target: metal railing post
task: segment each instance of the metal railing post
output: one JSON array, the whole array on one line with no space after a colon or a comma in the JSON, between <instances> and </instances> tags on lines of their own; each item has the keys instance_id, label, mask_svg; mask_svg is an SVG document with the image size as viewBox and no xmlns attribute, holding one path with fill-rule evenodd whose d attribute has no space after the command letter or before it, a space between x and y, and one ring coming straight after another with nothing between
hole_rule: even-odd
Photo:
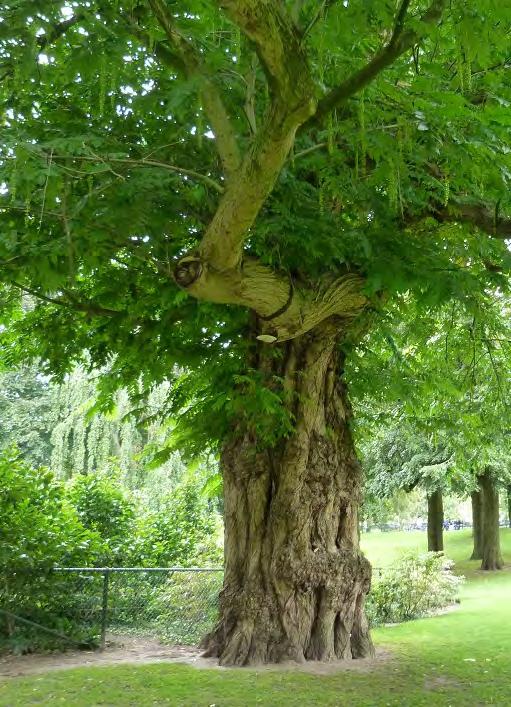
<instances>
[{"instance_id":1,"label":"metal railing post","mask_svg":"<svg viewBox=\"0 0 511 707\"><path fill-rule=\"evenodd\" d=\"M101 625L100 650L104 650L106 641L106 632L108 617L108 604L109 584L109 580L110 570L106 568L103 573L103 583L102 602Z\"/></svg>"}]
</instances>

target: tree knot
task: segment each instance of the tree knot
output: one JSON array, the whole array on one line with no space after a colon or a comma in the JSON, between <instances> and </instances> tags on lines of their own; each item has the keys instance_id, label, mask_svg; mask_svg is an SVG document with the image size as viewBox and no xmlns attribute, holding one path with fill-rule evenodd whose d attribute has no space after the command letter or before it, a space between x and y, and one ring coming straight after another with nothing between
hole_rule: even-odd
<instances>
[{"instance_id":1,"label":"tree knot","mask_svg":"<svg viewBox=\"0 0 511 707\"><path fill-rule=\"evenodd\" d=\"M203 270L203 264L199 255L195 254L190 254L180 259L174 269L173 277L178 286L185 289L189 287L201 277Z\"/></svg>"}]
</instances>

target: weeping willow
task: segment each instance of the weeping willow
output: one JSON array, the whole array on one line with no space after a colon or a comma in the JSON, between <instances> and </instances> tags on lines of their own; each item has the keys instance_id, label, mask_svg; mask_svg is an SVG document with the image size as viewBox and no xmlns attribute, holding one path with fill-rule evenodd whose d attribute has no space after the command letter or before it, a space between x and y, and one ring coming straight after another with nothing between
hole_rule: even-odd
<instances>
[{"instance_id":1,"label":"weeping willow","mask_svg":"<svg viewBox=\"0 0 511 707\"><path fill-rule=\"evenodd\" d=\"M78 369L62 384L54 388L53 414L51 441L52 449L50 466L59 477L66 479L76 474L84 474L103 469L113 465L118 468L128 485L137 486L145 467L142 458L143 449L149 444L155 446L164 441L164 432L157 422L141 427L130 413L132 408L127 391L118 390L110 413L94 412L96 396L95 384L82 369ZM150 395L149 406L156 410L162 405L166 394L166 386L161 386Z\"/></svg>"}]
</instances>

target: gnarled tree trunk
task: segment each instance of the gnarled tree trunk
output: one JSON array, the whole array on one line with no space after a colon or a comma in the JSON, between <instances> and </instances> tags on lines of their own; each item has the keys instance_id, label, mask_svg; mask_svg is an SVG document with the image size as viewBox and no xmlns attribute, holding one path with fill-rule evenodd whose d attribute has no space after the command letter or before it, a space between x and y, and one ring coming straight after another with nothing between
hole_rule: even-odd
<instances>
[{"instance_id":1,"label":"gnarled tree trunk","mask_svg":"<svg viewBox=\"0 0 511 707\"><path fill-rule=\"evenodd\" d=\"M482 559L483 555L483 533L482 516L483 510L482 491L475 491L471 493L473 532L473 551L470 559L475 560Z\"/></svg>"},{"instance_id":2,"label":"gnarled tree trunk","mask_svg":"<svg viewBox=\"0 0 511 707\"><path fill-rule=\"evenodd\" d=\"M486 570L497 570L503 568L503 562L500 547L499 522L499 497L495 482L488 469L479 478L482 492L483 504L482 522L483 528L483 548L481 569Z\"/></svg>"},{"instance_id":3,"label":"gnarled tree trunk","mask_svg":"<svg viewBox=\"0 0 511 707\"><path fill-rule=\"evenodd\" d=\"M442 493L439 489L428 494L428 551L443 551L443 525L444 517Z\"/></svg>"},{"instance_id":4,"label":"gnarled tree trunk","mask_svg":"<svg viewBox=\"0 0 511 707\"><path fill-rule=\"evenodd\" d=\"M225 446L222 456L225 506L225 578L220 600L220 624L204 641L207 655L218 656L221 665L241 665L289 660L329 660L370 656L373 650L363 607L370 584L371 571L369 563L359 550L357 510L360 498L361 472L355 453L350 428L351 412L340 370L341 361L334 328L323 326L279 348L283 357L274 354L258 364L269 374L283 379L295 421L295 433L275 447L262 449L249 431L240 429Z\"/></svg>"}]
</instances>

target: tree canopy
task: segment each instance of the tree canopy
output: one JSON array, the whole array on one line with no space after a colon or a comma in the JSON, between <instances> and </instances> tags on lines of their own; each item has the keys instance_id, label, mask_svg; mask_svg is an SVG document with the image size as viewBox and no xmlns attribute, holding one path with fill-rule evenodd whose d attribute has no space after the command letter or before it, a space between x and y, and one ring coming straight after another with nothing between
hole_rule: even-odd
<instances>
[{"instance_id":1,"label":"tree canopy","mask_svg":"<svg viewBox=\"0 0 511 707\"><path fill-rule=\"evenodd\" d=\"M3 117L1 177L3 312L11 324L2 341L11 358L42 356L52 371L63 374L85 353L97 368L114 361L105 389L121 384L147 387L173 376L176 381L165 413L185 412L199 441L221 439L231 418L273 413L269 438L289 431L290 420L278 414L279 400L247 374L245 359L250 318L240 304L256 311L270 339L294 336L330 314L352 317L394 295L414 294L426 308L456 298L464 308L507 286L508 251L502 239L510 234L506 196L511 167L508 148L510 90L507 34L511 10L490 0L470 9L463 3L401 3L396 12L390 3L242 2L196 3L183 8L156 0L146 3L3 3L0 42ZM28 290L40 297L37 307L22 314L19 294ZM220 286L214 279L243 262L235 281ZM233 389L233 381L243 393L243 405Z\"/></svg>"}]
</instances>

